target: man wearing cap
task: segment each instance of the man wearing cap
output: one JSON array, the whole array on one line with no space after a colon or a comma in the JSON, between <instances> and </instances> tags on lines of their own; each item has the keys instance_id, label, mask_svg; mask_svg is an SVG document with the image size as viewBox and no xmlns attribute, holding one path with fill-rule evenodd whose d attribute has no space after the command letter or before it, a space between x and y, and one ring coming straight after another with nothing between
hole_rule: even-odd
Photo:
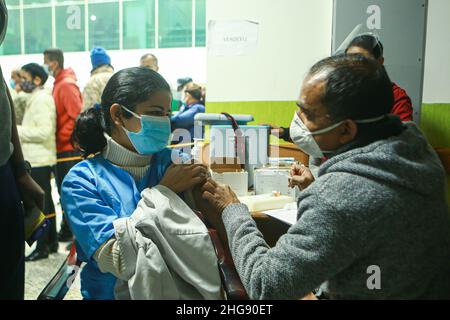
<instances>
[{"instance_id":1,"label":"man wearing cap","mask_svg":"<svg viewBox=\"0 0 450 320\"><path fill-rule=\"evenodd\" d=\"M15 121L15 116L11 97L0 67L0 118L2 122L0 129L0 225L3 229L0 233L0 241L2 245L0 269L0 300L11 299L24 299L24 218L23 207L26 209L36 207L43 209L44 192L31 177L29 163L25 162L20 144ZM0 0L0 44L2 43L6 33L8 16L5 0Z\"/></svg>"},{"instance_id":2,"label":"man wearing cap","mask_svg":"<svg viewBox=\"0 0 450 320\"><path fill-rule=\"evenodd\" d=\"M172 107L172 111L179 111L183 105L184 96L186 85L193 82L192 78L188 77L184 77L186 78L181 78L177 80L177 92L173 94Z\"/></svg>"},{"instance_id":3,"label":"man wearing cap","mask_svg":"<svg viewBox=\"0 0 450 320\"><path fill-rule=\"evenodd\" d=\"M184 77L186 78L181 78L177 80L177 92L180 92L182 95L184 92L184 88L185 90L186 85L193 82L192 78L188 77Z\"/></svg>"},{"instance_id":4,"label":"man wearing cap","mask_svg":"<svg viewBox=\"0 0 450 320\"><path fill-rule=\"evenodd\" d=\"M105 49L100 47L94 47L91 52L91 62L92 66L91 77L89 81L86 85L83 91L83 97L84 103L83 110L93 107L97 103L101 103L101 96L106 85L109 80L113 74L114 70L111 64L111 60Z\"/></svg>"}]
</instances>

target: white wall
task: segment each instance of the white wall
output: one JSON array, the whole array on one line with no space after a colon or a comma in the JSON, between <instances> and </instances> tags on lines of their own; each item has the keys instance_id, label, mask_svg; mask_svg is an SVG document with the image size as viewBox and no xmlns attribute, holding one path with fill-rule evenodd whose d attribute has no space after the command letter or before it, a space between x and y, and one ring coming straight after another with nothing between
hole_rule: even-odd
<instances>
[{"instance_id":1,"label":"white wall","mask_svg":"<svg viewBox=\"0 0 450 320\"><path fill-rule=\"evenodd\" d=\"M206 48L162 49L109 51L116 70L137 65L142 54L149 52L156 54L160 61L160 73L174 86L178 77L190 76L196 81L202 83L208 82L208 101L281 101L296 100L303 76L312 64L330 53L331 47L332 17L332 0L207 0L207 19L247 19L260 21L259 45L257 53L253 56L243 57L207 57ZM429 0L423 100L424 103L450 103L450 0ZM65 53L66 65L75 69L81 89L87 81L91 67L88 52ZM11 69L29 62L42 63L42 54L21 56L0 56L0 62L4 76L8 79Z\"/></svg>"},{"instance_id":2,"label":"white wall","mask_svg":"<svg viewBox=\"0 0 450 320\"><path fill-rule=\"evenodd\" d=\"M108 51L113 65L116 71L129 67L138 66L142 55L149 52L154 54L158 57L160 70L159 71L172 86L175 86L178 78L189 76L199 83L206 83L206 48L182 48L180 49L156 49L136 50ZM65 67L72 67L75 71L77 75L80 88L82 89L89 79L91 69L92 69L89 52L83 52L71 53L69 52L64 54L65 60ZM16 67L19 67L27 63L34 62L41 64L43 63L43 54L27 55L0 56L0 64L2 67L4 77L8 80L11 70Z\"/></svg>"},{"instance_id":3,"label":"white wall","mask_svg":"<svg viewBox=\"0 0 450 320\"><path fill-rule=\"evenodd\" d=\"M428 14L427 33L425 60L423 103L450 103L450 0L429 0Z\"/></svg>"},{"instance_id":4,"label":"white wall","mask_svg":"<svg viewBox=\"0 0 450 320\"><path fill-rule=\"evenodd\" d=\"M208 56L207 80L208 86L208 101L291 101L297 99L302 80L313 63L330 54L331 50L332 15L332 0L226 0L207 0L207 20L222 20L245 19L260 22L258 49L254 55L246 56Z\"/></svg>"},{"instance_id":5,"label":"white wall","mask_svg":"<svg viewBox=\"0 0 450 320\"><path fill-rule=\"evenodd\" d=\"M226 0L208 0L207 19L246 19L260 21L260 41L257 53L253 56L237 57L218 57L208 56L208 101L283 101L296 99L302 79L310 65L331 52L332 0L311 1L307 0ZM450 0L429 0L423 95L423 103L450 103Z\"/></svg>"}]
</instances>

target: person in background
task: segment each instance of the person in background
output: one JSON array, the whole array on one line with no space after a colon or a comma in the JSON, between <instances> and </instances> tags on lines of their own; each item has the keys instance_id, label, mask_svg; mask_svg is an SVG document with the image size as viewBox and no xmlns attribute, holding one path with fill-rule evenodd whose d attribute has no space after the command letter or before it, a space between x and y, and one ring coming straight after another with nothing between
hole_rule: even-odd
<instances>
[{"instance_id":1,"label":"person in background","mask_svg":"<svg viewBox=\"0 0 450 320\"><path fill-rule=\"evenodd\" d=\"M74 71L70 68L64 68L64 58L63 51L59 49L47 49L44 53L44 64L49 74L55 78L53 90L53 95L56 107L57 115L56 137L57 159L55 177L58 190L61 196L61 187L63 179L69 170L82 159L79 152L75 150L71 143L71 137L75 124L77 118L81 111L83 104L82 95L77 84L77 79ZM72 234L67 224L63 214L63 221L61 225L61 229L58 235L58 240L63 242L72 240Z\"/></svg>"},{"instance_id":2,"label":"person in background","mask_svg":"<svg viewBox=\"0 0 450 320\"><path fill-rule=\"evenodd\" d=\"M0 233L0 242L2 246L0 269L0 300L24 300L24 294L25 268L24 261L25 242L24 227L24 211L37 207L42 211L44 199L44 192L32 178L30 173L30 164L24 160L16 125L13 103L8 87L3 77L2 69L0 65L0 118L2 122L0 129L0 225L3 229ZM0 46L3 41L7 30L8 14L7 8L4 0L0 0Z\"/></svg>"},{"instance_id":3,"label":"person in background","mask_svg":"<svg viewBox=\"0 0 450 320\"><path fill-rule=\"evenodd\" d=\"M11 96L14 98L17 93L21 91L22 91L21 88L20 84L21 80L21 73L20 75L21 68L16 68L11 71L11 76L9 84L10 84L10 88L14 91L11 91Z\"/></svg>"},{"instance_id":4,"label":"person in background","mask_svg":"<svg viewBox=\"0 0 450 320\"><path fill-rule=\"evenodd\" d=\"M383 57L384 48L381 42L377 38L372 35L367 34L365 35L361 35L356 37L351 41L346 50L346 54L360 54L378 61L382 65L384 65L384 55ZM401 121L405 122L408 121L413 121L413 109L411 100L404 89L400 88L397 84L393 82L392 87L394 95L394 101L391 113L400 117Z\"/></svg>"},{"instance_id":5,"label":"person in background","mask_svg":"<svg viewBox=\"0 0 450 320\"><path fill-rule=\"evenodd\" d=\"M14 105L16 117L16 124L19 125L22 123L23 118L27 105L27 101L29 97L29 94L23 91L21 87L21 77L20 73L22 69L18 68L11 71L10 88L13 90L10 90Z\"/></svg>"},{"instance_id":6,"label":"person in background","mask_svg":"<svg viewBox=\"0 0 450 320\"><path fill-rule=\"evenodd\" d=\"M32 167L31 174L33 178L45 192L44 207L43 212L51 224L42 238L38 239L36 248L26 259L26 261L34 261L47 258L50 253L54 253L58 251L58 244L56 226L55 209L52 198L51 185L51 175L53 167L56 163L56 108L51 92L43 87L47 80L48 76L44 68L35 63L30 63L22 67L21 76L22 80L21 85L23 90L31 95L28 101L28 106L25 112L22 125L17 126L18 131L25 159L29 161Z\"/></svg>"},{"instance_id":7,"label":"person in background","mask_svg":"<svg viewBox=\"0 0 450 320\"><path fill-rule=\"evenodd\" d=\"M172 130L176 136L176 129L184 129L189 131L190 137L190 141L186 141L183 139L182 141L178 141L178 143L183 143L192 142L194 138L194 118L197 113L205 113L205 89L199 85L194 83L188 83L184 90L184 95L183 99L184 105L182 106L177 114L171 117ZM180 135L183 137L185 135Z\"/></svg>"},{"instance_id":8,"label":"person in background","mask_svg":"<svg viewBox=\"0 0 450 320\"><path fill-rule=\"evenodd\" d=\"M270 134L274 136L287 142L293 143L290 137L289 127L279 127L275 125L271 124L265 124L263 125L269 126L271 131Z\"/></svg>"},{"instance_id":9,"label":"person in background","mask_svg":"<svg viewBox=\"0 0 450 320\"><path fill-rule=\"evenodd\" d=\"M83 93L83 101L84 103L83 110L93 107L95 104L100 103L102 93L107 83L113 74L114 73L114 69L111 64L111 60L105 49L100 47L94 47L91 51L91 55L90 55L92 67L91 75L90 79L84 88Z\"/></svg>"},{"instance_id":10,"label":"person in background","mask_svg":"<svg viewBox=\"0 0 450 320\"><path fill-rule=\"evenodd\" d=\"M157 57L154 54L148 53L142 56L140 60L140 67L145 67L157 72L159 71L158 61Z\"/></svg>"},{"instance_id":11,"label":"person in background","mask_svg":"<svg viewBox=\"0 0 450 320\"><path fill-rule=\"evenodd\" d=\"M193 82L192 78L188 77L184 77L186 78L181 78L177 80L177 91L180 95L180 96L181 101L184 96L185 90L187 85L193 83Z\"/></svg>"},{"instance_id":12,"label":"person in background","mask_svg":"<svg viewBox=\"0 0 450 320\"><path fill-rule=\"evenodd\" d=\"M356 37L351 41L346 50L346 54L360 54L378 61L382 65L384 65L384 55L383 57L384 48L382 44L378 39L371 35L362 35ZM401 121L405 122L409 121L413 121L413 111L411 99L407 94L406 91L393 82L392 86L394 97L394 102L391 111L391 113L400 117ZM271 128L271 134L288 142L292 142L290 137L289 128L276 126L269 124Z\"/></svg>"},{"instance_id":13,"label":"person in background","mask_svg":"<svg viewBox=\"0 0 450 320\"><path fill-rule=\"evenodd\" d=\"M62 190L62 203L75 236L78 258L87 263L81 272L81 292L84 299L107 300L114 299L114 289L118 275L124 273L122 260L127 258L115 238L113 224L116 219L130 217L136 209L143 189L162 184L179 194L205 179L206 167L194 165L188 166L171 166L174 158L183 157L177 152L166 148L170 135L170 108L171 94L170 87L162 76L152 70L138 67L121 70L112 76L103 93L101 104L82 113L77 121L73 139L85 156L95 156L81 162L71 169L64 180ZM139 82L139 90L135 89Z\"/></svg>"},{"instance_id":14,"label":"person in background","mask_svg":"<svg viewBox=\"0 0 450 320\"><path fill-rule=\"evenodd\" d=\"M320 158L327 154L328 158L321 166L318 178L310 183L299 195L297 220L272 248L268 246L245 205L241 203L231 189L210 180L203 186L203 197L209 205L208 209L199 209L214 217L221 217L224 224L234 263L247 292L252 299L299 299L319 287L318 296L330 299L450 299L450 220L445 192L446 184L445 172L437 155L415 123L402 123L398 117L390 114L394 99L391 81L382 65L361 55L338 55L321 60L311 68L303 83L290 129L292 140L312 157Z\"/></svg>"},{"instance_id":15,"label":"person in background","mask_svg":"<svg viewBox=\"0 0 450 320\"><path fill-rule=\"evenodd\" d=\"M192 78L188 77L184 77L186 78L181 78L177 80L177 89L175 93L173 94L172 107L172 112L179 111L180 109L183 105L184 90L187 84L193 82Z\"/></svg>"}]
</instances>

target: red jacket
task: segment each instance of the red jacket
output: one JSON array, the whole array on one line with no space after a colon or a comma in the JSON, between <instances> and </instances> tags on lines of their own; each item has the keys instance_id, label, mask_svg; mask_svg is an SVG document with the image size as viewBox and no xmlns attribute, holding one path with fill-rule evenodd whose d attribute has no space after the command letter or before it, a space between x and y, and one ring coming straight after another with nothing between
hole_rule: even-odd
<instances>
[{"instance_id":1,"label":"red jacket","mask_svg":"<svg viewBox=\"0 0 450 320\"><path fill-rule=\"evenodd\" d=\"M57 153L74 150L71 144L71 135L75 125L75 121L79 114L80 114L83 103L82 96L76 81L77 81L76 76L73 70L70 68L61 70L57 75L54 82L53 95L55 102L57 114L57 126L56 135Z\"/></svg>"},{"instance_id":2,"label":"red jacket","mask_svg":"<svg viewBox=\"0 0 450 320\"><path fill-rule=\"evenodd\" d=\"M413 121L413 110L411 100L407 94L406 91L399 87L397 84L393 83L394 103L391 113L399 116L402 122Z\"/></svg>"}]
</instances>

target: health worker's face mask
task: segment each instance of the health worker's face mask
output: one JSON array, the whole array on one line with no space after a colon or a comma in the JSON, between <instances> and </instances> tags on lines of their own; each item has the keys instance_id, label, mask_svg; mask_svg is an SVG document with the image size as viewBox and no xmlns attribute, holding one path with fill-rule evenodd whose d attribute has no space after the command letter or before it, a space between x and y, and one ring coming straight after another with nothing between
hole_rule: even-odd
<instances>
[{"instance_id":1,"label":"health worker's face mask","mask_svg":"<svg viewBox=\"0 0 450 320\"><path fill-rule=\"evenodd\" d=\"M336 128L346 121L341 121L328 127L318 130L311 132L306 126L295 111L294 117L291 123L290 130L290 135L293 142L301 149L306 153L312 157L317 158L322 158L325 156L324 153L331 153L334 151L325 151L321 150L314 138L315 135L319 135L330 131ZM371 123L379 121L383 119L385 115L379 117L361 120L355 120L354 123Z\"/></svg>"},{"instance_id":2,"label":"health worker's face mask","mask_svg":"<svg viewBox=\"0 0 450 320\"><path fill-rule=\"evenodd\" d=\"M129 110L127 107L120 106L125 110L140 120L141 126L141 130L138 132L133 132L128 130L122 126L123 129L126 133L132 144L138 153L142 155L150 155L158 152L164 149L168 145L171 132L171 126L169 117L160 117L144 115L139 115Z\"/></svg>"}]
</instances>

